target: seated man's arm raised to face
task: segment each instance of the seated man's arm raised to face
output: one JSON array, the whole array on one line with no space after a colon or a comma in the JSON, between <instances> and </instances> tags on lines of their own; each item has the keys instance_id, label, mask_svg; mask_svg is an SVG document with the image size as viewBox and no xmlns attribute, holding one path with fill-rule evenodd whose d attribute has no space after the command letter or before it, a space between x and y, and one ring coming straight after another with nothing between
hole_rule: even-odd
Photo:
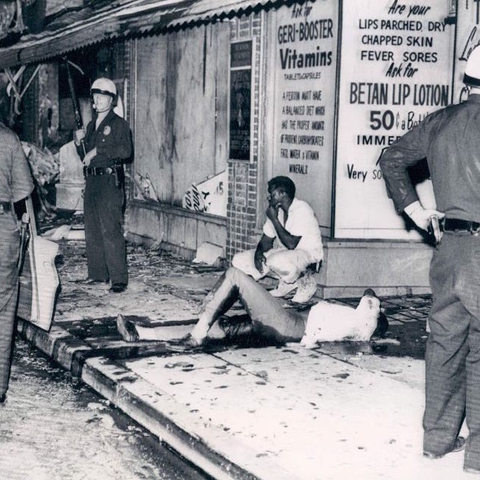
<instances>
[{"instance_id":1,"label":"seated man's arm raised to face","mask_svg":"<svg viewBox=\"0 0 480 480\"><path fill-rule=\"evenodd\" d=\"M273 247L274 239L264 234L263 234L261 239L258 244L256 248L254 258L255 268L261 273L263 273L263 265L266 261L264 253L268 251Z\"/></svg>"},{"instance_id":2,"label":"seated man's arm raised to face","mask_svg":"<svg viewBox=\"0 0 480 480\"><path fill-rule=\"evenodd\" d=\"M278 237L282 243L287 249L292 250L296 248L302 236L297 236L293 235L283 226L278 218L278 208L271 205L268 206L266 213L268 218L272 223L276 233Z\"/></svg>"}]
</instances>

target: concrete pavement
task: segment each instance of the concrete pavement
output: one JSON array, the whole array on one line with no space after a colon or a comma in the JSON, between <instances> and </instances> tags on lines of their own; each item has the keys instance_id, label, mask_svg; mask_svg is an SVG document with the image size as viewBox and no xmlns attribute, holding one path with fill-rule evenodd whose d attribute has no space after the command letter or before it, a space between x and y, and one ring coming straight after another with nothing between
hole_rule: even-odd
<instances>
[{"instance_id":1,"label":"concrete pavement","mask_svg":"<svg viewBox=\"0 0 480 480\"><path fill-rule=\"evenodd\" d=\"M221 273L207 270L200 273L191 264L160 251L148 251L141 247L129 246L130 285L123 295L110 294L107 286L90 286L77 281L87 276L83 241L61 241L59 270L61 291L52 328L47 334L25 321L19 321L19 331L34 344L201 469L214 478L259 479L269 480L317 479L321 480L424 479L448 480L473 477L462 472L463 453L455 453L435 461L423 459L421 422L424 403L424 354L426 318L431 301L429 295L382 299L390 325L386 340L374 344L326 344L309 351L294 343L283 346L219 345L204 349L182 350L172 341L185 335L195 322L199 305ZM128 343L123 341L116 330L115 321L118 312L139 323L164 325L164 341ZM237 305L229 314L239 315L245 313ZM334 301L356 305L356 299Z\"/></svg>"}]
</instances>

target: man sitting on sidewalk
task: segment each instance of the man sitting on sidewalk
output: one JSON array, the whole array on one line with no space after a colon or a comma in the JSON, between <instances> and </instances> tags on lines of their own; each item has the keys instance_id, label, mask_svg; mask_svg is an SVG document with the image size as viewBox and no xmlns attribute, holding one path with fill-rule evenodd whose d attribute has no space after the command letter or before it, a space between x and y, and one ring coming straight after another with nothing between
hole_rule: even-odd
<instances>
[{"instance_id":1,"label":"man sitting on sidewalk","mask_svg":"<svg viewBox=\"0 0 480 480\"><path fill-rule=\"evenodd\" d=\"M268 182L269 204L266 212L267 218L263 228L263 235L255 250L249 250L235 254L231 264L256 280L263 278L270 272L280 279L278 287L270 292L274 297L283 297L297 288L292 301L298 303L307 303L316 291L317 285L312 273L307 270L308 265L317 264L323 259L323 246L318 221L313 210L308 203L295 198L296 186L289 177L279 176L273 178ZM273 249L275 240L277 244Z\"/></svg>"},{"instance_id":2,"label":"man sitting on sidewalk","mask_svg":"<svg viewBox=\"0 0 480 480\"><path fill-rule=\"evenodd\" d=\"M311 348L319 341L354 340L368 341L372 335L382 335L388 327L388 321L380 314L380 303L373 290L366 290L357 310L347 306L335 305L321 301L310 310L301 312L291 309L284 309L280 300L271 296L268 291L243 272L232 266L220 279L205 299L196 325L184 341L187 346L200 346L208 339L232 339L246 335L250 335L279 343L302 341L304 345ZM117 327L124 340L131 342L141 340L162 340L164 327L141 327L125 319L121 314L117 316ZM247 321L239 321L234 319L218 320L236 301L240 301L250 317Z\"/></svg>"}]
</instances>

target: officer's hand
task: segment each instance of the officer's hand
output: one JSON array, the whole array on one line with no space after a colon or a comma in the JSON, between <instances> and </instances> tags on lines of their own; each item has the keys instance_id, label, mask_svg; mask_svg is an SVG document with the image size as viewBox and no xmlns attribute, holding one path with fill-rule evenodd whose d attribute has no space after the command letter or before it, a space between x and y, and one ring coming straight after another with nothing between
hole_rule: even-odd
<instances>
[{"instance_id":1,"label":"officer's hand","mask_svg":"<svg viewBox=\"0 0 480 480\"><path fill-rule=\"evenodd\" d=\"M80 145L82 140L85 138L85 132L82 128L74 132L75 139L75 143L78 145Z\"/></svg>"},{"instance_id":2,"label":"officer's hand","mask_svg":"<svg viewBox=\"0 0 480 480\"><path fill-rule=\"evenodd\" d=\"M440 219L445 217L445 214L434 209L424 209L418 200L408 206L404 209L405 213L409 216L418 227L426 231L428 231L432 217L436 216Z\"/></svg>"},{"instance_id":3,"label":"officer's hand","mask_svg":"<svg viewBox=\"0 0 480 480\"><path fill-rule=\"evenodd\" d=\"M258 251L256 251L254 256L254 260L255 268L261 273L263 273L263 265L266 260L264 255L262 252Z\"/></svg>"},{"instance_id":4,"label":"officer's hand","mask_svg":"<svg viewBox=\"0 0 480 480\"><path fill-rule=\"evenodd\" d=\"M90 165L91 161L97 154L96 148L90 150L85 156L83 160L84 165L88 167Z\"/></svg>"}]
</instances>

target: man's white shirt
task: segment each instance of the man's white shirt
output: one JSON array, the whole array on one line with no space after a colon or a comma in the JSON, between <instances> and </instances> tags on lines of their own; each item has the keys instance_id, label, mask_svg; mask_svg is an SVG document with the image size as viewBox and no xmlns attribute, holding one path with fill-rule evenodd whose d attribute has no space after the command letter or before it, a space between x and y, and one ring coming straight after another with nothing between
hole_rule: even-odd
<instances>
[{"instance_id":1,"label":"man's white shirt","mask_svg":"<svg viewBox=\"0 0 480 480\"><path fill-rule=\"evenodd\" d=\"M312 208L307 202L294 198L290 206L286 223L284 221L284 211L280 208L278 214L279 221L291 235L301 237L301 238L295 250L303 250L307 252L311 255L313 261L320 261L323 257L323 248L320 229L316 216ZM263 227L263 233L271 238L275 238L278 245L275 247L285 249L287 248L278 237L276 230L271 220L268 217Z\"/></svg>"}]
</instances>

